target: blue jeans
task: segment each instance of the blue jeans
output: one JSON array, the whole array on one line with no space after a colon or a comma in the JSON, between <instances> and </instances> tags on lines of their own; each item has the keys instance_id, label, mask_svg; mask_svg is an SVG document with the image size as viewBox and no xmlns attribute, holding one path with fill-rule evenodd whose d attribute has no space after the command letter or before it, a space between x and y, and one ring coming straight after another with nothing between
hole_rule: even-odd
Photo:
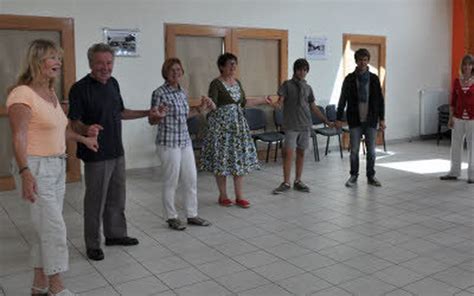
<instances>
[{"instance_id":1,"label":"blue jeans","mask_svg":"<svg viewBox=\"0 0 474 296\"><path fill-rule=\"evenodd\" d=\"M361 123L361 126L352 128L350 128L350 144L351 148L350 159L350 172L351 176L359 176L359 156L360 144L362 135L366 136L365 137L365 144L367 148L366 174L368 178L374 177L375 173L374 167L376 158L375 151L375 144L376 139L377 129L369 126L365 123Z\"/></svg>"}]
</instances>

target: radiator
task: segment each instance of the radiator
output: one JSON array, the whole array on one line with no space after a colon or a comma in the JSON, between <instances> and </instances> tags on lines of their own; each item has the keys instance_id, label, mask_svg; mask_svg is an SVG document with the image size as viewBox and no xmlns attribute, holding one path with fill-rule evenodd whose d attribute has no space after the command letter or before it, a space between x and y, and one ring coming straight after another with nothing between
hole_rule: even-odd
<instances>
[{"instance_id":1,"label":"radiator","mask_svg":"<svg viewBox=\"0 0 474 296\"><path fill-rule=\"evenodd\" d=\"M438 118L438 112L437 108L441 105L448 104L449 100L449 91L444 89L424 89L419 91L419 108L420 112L419 117L419 132L420 136L424 136L433 135L437 133Z\"/></svg>"}]
</instances>

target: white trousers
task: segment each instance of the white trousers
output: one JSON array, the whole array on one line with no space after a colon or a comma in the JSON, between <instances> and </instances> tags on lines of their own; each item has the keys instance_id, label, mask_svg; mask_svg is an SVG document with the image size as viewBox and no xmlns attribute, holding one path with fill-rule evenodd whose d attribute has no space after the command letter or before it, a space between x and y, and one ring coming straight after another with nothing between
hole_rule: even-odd
<instances>
[{"instance_id":1,"label":"white trousers","mask_svg":"<svg viewBox=\"0 0 474 296\"><path fill-rule=\"evenodd\" d=\"M451 146L451 167L449 175L459 177L461 174L461 157L463 148L464 138L466 138L467 145L468 179L470 180L474 180L474 160L472 150L474 145L473 144L474 139L473 135L474 131L474 120L464 120L453 117L454 122L454 126L452 131Z\"/></svg>"},{"instance_id":2,"label":"white trousers","mask_svg":"<svg viewBox=\"0 0 474 296\"><path fill-rule=\"evenodd\" d=\"M162 170L162 181L163 179L162 194L163 204L167 219L177 218L178 214L175 207L175 194L179 183L184 197L184 203L186 214L188 218L196 217L198 215L197 210L198 205L197 198L197 176L195 160L193 149L191 145L183 148L174 148L158 145L157 148L157 153L161 162Z\"/></svg>"},{"instance_id":3,"label":"white trousers","mask_svg":"<svg viewBox=\"0 0 474 296\"><path fill-rule=\"evenodd\" d=\"M30 213L32 225L34 231L31 243L30 255L32 267L37 268L43 268L45 275L52 275L63 272L68 270L68 250L66 234L66 226L62 214L63 204L65 192L65 180L66 162L65 157L46 157L28 156L28 166L36 180L37 184L37 199L34 203L30 203ZM20 193L22 184L15 165L13 170L17 187Z\"/></svg>"}]
</instances>

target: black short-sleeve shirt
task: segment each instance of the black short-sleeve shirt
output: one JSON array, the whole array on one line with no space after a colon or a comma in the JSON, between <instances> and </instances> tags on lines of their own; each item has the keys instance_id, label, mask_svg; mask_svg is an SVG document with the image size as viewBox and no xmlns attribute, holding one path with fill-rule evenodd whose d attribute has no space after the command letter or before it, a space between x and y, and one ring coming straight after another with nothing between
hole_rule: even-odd
<instances>
[{"instance_id":1,"label":"black short-sleeve shirt","mask_svg":"<svg viewBox=\"0 0 474 296\"><path fill-rule=\"evenodd\" d=\"M70 120L79 120L87 125L96 124L102 125L103 129L99 134L98 140L99 148L99 152L94 152L88 149L85 145L78 143L77 152L77 157L81 159L85 162L101 161L116 158L124 155L124 151L122 142L121 121L121 112L125 109L117 80L112 77L104 84L94 79L88 74L72 86L69 95L69 102L70 104L68 116Z\"/></svg>"}]
</instances>

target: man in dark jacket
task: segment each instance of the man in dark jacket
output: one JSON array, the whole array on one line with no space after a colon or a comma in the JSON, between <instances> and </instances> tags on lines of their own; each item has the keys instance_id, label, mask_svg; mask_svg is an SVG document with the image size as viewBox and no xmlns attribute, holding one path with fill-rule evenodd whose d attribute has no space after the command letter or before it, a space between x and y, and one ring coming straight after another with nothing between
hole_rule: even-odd
<instances>
[{"instance_id":1,"label":"man in dark jacket","mask_svg":"<svg viewBox=\"0 0 474 296\"><path fill-rule=\"evenodd\" d=\"M367 167L366 172L368 180L368 184L379 187L381 184L375 177L375 150L377 131L377 124L380 129L385 129L384 116L384 98L382 92L381 85L378 76L369 72L368 66L370 59L370 53L366 48L361 48L356 51L354 56L357 66L355 71L346 76L342 88L337 110L337 116L336 127L341 128L345 110L347 105L346 116L349 127L351 151L350 160L350 179L344 184L348 187L352 187L356 185L359 171L359 148L362 135L364 135L367 149Z\"/></svg>"}]
</instances>

